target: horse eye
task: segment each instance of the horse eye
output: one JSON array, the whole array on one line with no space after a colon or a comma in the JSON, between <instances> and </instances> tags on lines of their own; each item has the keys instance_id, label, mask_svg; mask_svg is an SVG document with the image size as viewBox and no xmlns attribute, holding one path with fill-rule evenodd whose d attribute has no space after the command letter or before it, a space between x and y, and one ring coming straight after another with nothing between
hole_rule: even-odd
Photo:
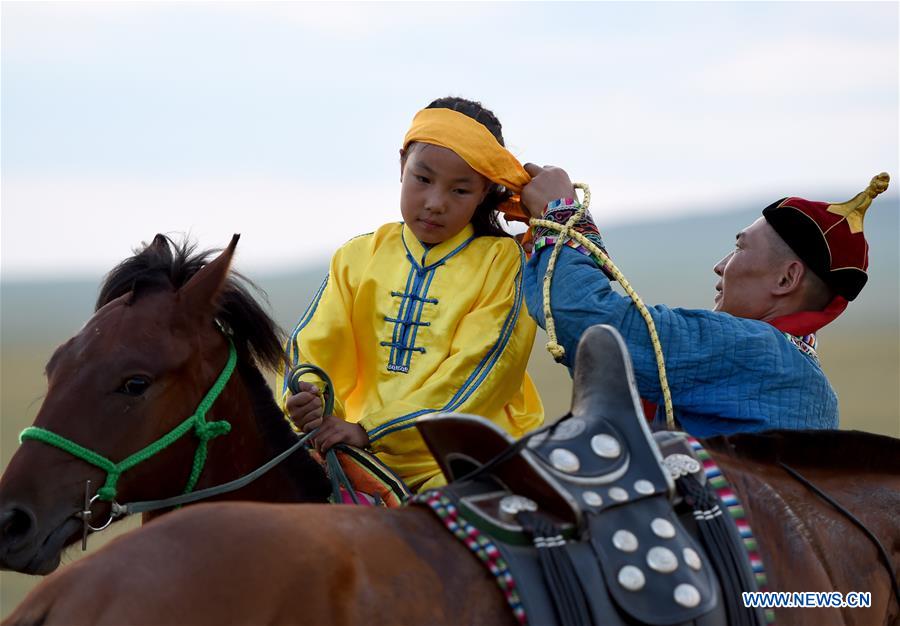
<instances>
[{"instance_id":1,"label":"horse eye","mask_svg":"<svg viewBox=\"0 0 900 626\"><path fill-rule=\"evenodd\" d=\"M140 396L148 389L151 383L148 378L141 376L134 376L125 380L117 390L117 392L132 396Z\"/></svg>"}]
</instances>

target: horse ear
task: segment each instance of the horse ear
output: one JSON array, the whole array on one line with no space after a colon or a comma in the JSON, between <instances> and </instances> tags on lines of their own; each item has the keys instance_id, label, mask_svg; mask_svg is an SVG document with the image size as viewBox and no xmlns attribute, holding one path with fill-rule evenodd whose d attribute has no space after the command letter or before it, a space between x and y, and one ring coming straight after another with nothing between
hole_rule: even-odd
<instances>
[{"instance_id":1,"label":"horse ear","mask_svg":"<svg viewBox=\"0 0 900 626\"><path fill-rule=\"evenodd\" d=\"M188 313L204 315L214 312L217 298L228 277L230 266L240 234L234 234L230 243L220 255L202 268L178 291L178 295L182 309Z\"/></svg>"},{"instance_id":2,"label":"horse ear","mask_svg":"<svg viewBox=\"0 0 900 626\"><path fill-rule=\"evenodd\" d=\"M169 238L159 232L153 239L151 243L145 247L148 248L158 250L169 250Z\"/></svg>"}]
</instances>

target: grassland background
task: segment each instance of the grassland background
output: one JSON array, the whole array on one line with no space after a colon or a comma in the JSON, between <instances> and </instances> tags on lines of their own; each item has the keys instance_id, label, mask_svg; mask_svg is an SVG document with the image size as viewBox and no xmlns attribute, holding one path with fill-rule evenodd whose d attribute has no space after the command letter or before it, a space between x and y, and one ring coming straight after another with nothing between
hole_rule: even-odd
<instances>
[{"instance_id":1,"label":"grassland background","mask_svg":"<svg viewBox=\"0 0 900 626\"><path fill-rule=\"evenodd\" d=\"M900 262L897 194L879 200L878 215L867 219L867 234L871 244L869 285L844 316L820 333L819 351L823 366L839 396L842 427L900 436ZM91 313L101 275L78 281L56 282L29 282L3 281L0 285L0 468L5 468L16 448L18 432L32 422L40 406L45 387L43 367L55 347L78 330ZM607 229L605 237L614 259L648 303L664 302L679 306L705 308L711 305L715 280L710 267L730 249L736 231L756 218L757 210ZM272 313L284 328L290 328L302 312L326 270L326 260L295 272L281 275L251 276L268 294ZM572 385L565 369L555 364L544 349L545 335L539 333L529 367L551 418L567 411ZM35 577L0 572L0 617L5 617L39 580ZM138 526L137 520L128 520L92 538L89 554L117 535ZM76 548L64 555L64 564L83 556ZM225 242L199 242L207 247Z\"/></svg>"}]
</instances>

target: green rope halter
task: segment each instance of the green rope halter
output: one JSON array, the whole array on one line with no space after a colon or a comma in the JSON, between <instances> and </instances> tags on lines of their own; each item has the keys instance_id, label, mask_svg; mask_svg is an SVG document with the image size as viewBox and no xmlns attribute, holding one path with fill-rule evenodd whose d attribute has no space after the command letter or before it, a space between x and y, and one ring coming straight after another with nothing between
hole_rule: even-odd
<instances>
[{"instance_id":1,"label":"green rope halter","mask_svg":"<svg viewBox=\"0 0 900 626\"><path fill-rule=\"evenodd\" d=\"M114 463L103 456L51 431L35 426L24 429L19 436L20 443L26 440L40 441L58 448L107 472L107 478L104 486L96 493L101 500L112 501L116 495L116 484L120 476L127 470L159 453L193 429L199 441L194 457L192 468L184 493L189 493L194 489L207 459L207 447L210 440L231 430L231 424L226 421L206 422L206 415L228 382L235 368L237 360L236 349L231 337L227 337L229 344L229 356L226 364L212 387L201 401L194 413L169 433L118 463Z\"/></svg>"}]
</instances>

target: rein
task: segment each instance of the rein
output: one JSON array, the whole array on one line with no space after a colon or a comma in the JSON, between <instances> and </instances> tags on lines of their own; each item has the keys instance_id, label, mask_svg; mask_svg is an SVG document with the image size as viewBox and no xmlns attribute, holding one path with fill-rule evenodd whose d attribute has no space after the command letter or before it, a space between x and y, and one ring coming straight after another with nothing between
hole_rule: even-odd
<instances>
[{"instance_id":1,"label":"rein","mask_svg":"<svg viewBox=\"0 0 900 626\"><path fill-rule=\"evenodd\" d=\"M299 385L303 375L312 374L320 378L324 384L324 388L321 393L323 401L323 416L333 415L334 405L334 385L327 373L321 368L309 363L302 363L293 368L288 376L288 389L294 394L299 393ZM359 504L359 500L354 487L344 471L334 447L325 452L325 462L332 489L332 500L335 504L342 502L341 487L349 494L353 504ZM306 435L303 440L309 439L318 429L318 427Z\"/></svg>"},{"instance_id":2,"label":"rein","mask_svg":"<svg viewBox=\"0 0 900 626\"><path fill-rule=\"evenodd\" d=\"M187 491L181 495L164 499L141 501L122 505L112 501L111 519L138 513L144 513L191 503L235 491L251 483L279 464L310 440L320 430L316 428L298 439L295 443L259 467L247 474L232 481L197 491ZM325 383L325 407L329 412L333 411L333 384L325 372L319 368L310 364L302 364L291 371L289 387L296 394L300 376L306 373L314 373L322 378ZM335 472L341 482L350 485L341 468L339 473ZM329 461L335 456L330 450L328 456ZM355 494L351 491L354 503L358 503ZM90 513L87 505L83 513Z\"/></svg>"},{"instance_id":3,"label":"rein","mask_svg":"<svg viewBox=\"0 0 900 626\"><path fill-rule=\"evenodd\" d=\"M90 525L92 514L91 507L100 495L90 496L91 480L86 481L84 508L73 515L83 520L82 550L86 550L89 530L95 532L103 530L120 517L180 506L213 497L239 489L253 482L291 455L319 430L314 429L278 455L248 474L227 483L164 499L141 501L121 505L113 499L109 516L105 523L97 527Z\"/></svg>"},{"instance_id":4,"label":"rein","mask_svg":"<svg viewBox=\"0 0 900 626\"><path fill-rule=\"evenodd\" d=\"M782 462L778 464L795 479L836 509L863 531L866 536L872 541L884 562L892 585L892 591L900 607L900 587L888 553L876 535L868 528L861 521L842 505L835 500L794 469Z\"/></svg>"},{"instance_id":5,"label":"rein","mask_svg":"<svg viewBox=\"0 0 900 626\"><path fill-rule=\"evenodd\" d=\"M286 459L311 439L320 430L316 428L300 437L296 442L261 466L241 477L223 484L164 499L142 501L121 505L113 501L110 519L138 513L144 513L191 503L235 491L253 482ZM302 364L291 371L289 387L295 394L298 390L297 385L301 375L311 372L321 377L325 383L325 406L329 411L333 411L333 384L325 372L318 367L308 364ZM345 486L350 484L332 451L329 451L327 458L331 470L332 458L338 468L331 473ZM88 502L85 507L84 514L90 514ZM355 493L351 492L354 503L358 503Z\"/></svg>"},{"instance_id":6,"label":"rein","mask_svg":"<svg viewBox=\"0 0 900 626\"><path fill-rule=\"evenodd\" d=\"M232 425L227 421L206 422L206 415L228 383L236 367L237 352L230 332L220 325L229 343L229 355L226 363L213 385L201 401L194 413L168 433L120 462L115 463L98 453L44 428L31 426L23 430L19 436L20 443L28 440L39 441L58 448L107 472L105 484L92 496L90 492L91 480L86 481L84 507L73 515L83 520L82 549L86 550L88 532L104 530L118 517L176 507L235 491L251 483L279 464L308 442L318 432L316 428L302 436L292 445L250 473L229 482L200 490L194 491L208 456L208 444L211 439L229 433ZM193 429L199 440L188 481L183 494L174 497L121 504L115 501L118 480L124 472L163 451ZM326 384L323 394L325 414L333 413L334 396L333 383L323 369L310 364L302 364L291 371L289 387L296 394L301 375L312 373L320 377ZM354 504L358 504L358 499L332 448L326 454L326 462L332 482L334 501L339 503L341 486L348 491ZM95 527L90 524L93 503L98 500L110 502L111 507L108 519L103 525Z\"/></svg>"},{"instance_id":7,"label":"rein","mask_svg":"<svg viewBox=\"0 0 900 626\"><path fill-rule=\"evenodd\" d=\"M275 457L251 472L235 480L219 485L165 499L142 501L121 505L115 502L112 503L112 515L115 517L147 512L191 503L233 491L241 488L251 483L287 458L308 441L319 429L314 429Z\"/></svg>"},{"instance_id":8,"label":"rein","mask_svg":"<svg viewBox=\"0 0 900 626\"><path fill-rule=\"evenodd\" d=\"M533 218L528 222L532 226L540 226L559 232L561 236L555 242L543 281L543 302L546 330L549 340L546 347L556 361L560 361L565 354L565 350L558 342L550 302L550 287L557 258L567 238L574 239L599 259L601 266L609 271L634 303L647 327L655 354L659 380L664 402L667 430L675 430L676 427L670 389L668 383L663 352L653 319L644 303L621 272L603 250L573 228L587 211L591 200L590 188L585 183L575 183L575 187L583 190L584 198L578 209L563 226L549 220Z\"/></svg>"}]
</instances>

